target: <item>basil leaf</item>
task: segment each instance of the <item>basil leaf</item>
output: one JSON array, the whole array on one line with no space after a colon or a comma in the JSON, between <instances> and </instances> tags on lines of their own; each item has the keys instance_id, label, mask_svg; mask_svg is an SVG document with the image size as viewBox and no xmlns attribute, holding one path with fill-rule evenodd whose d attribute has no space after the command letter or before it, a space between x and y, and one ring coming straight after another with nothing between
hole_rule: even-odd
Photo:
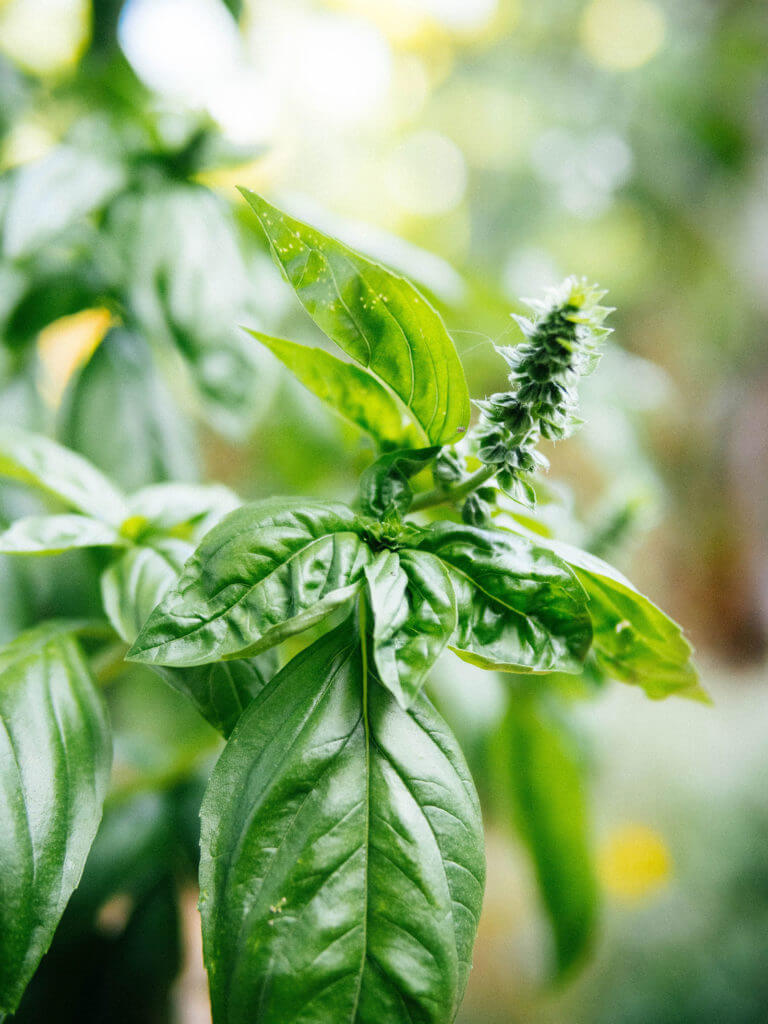
<instances>
[{"instance_id":1,"label":"basil leaf","mask_svg":"<svg viewBox=\"0 0 768 1024\"><path fill-rule=\"evenodd\" d=\"M0 652L0 921L0 1014L14 1011L51 938L69 898L78 883L99 822L110 769L111 741L105 709L76 640L58 623L48 623L20 635Z\"/></svg>"},{"instance_id":2,"label":"basil leaf","mask_svg":"<svg viewBox=\"0 0 768 1024\"><path fill-rule=\"evenodd\" d=\"M588 596L594 631L594 649L598 665L612 678L642 687L652 699L661 699L672 694L705 701L709 699L699 684L697 672L691 660L693 649L683 634L682 628L635 588L617 569L600 559L575 547L556 541L542 541L573 568Z\"/></svg>"},{"instance_id":3,"label":"basil leaf","mask_svg":"<svg viewBox=\"0 0 768 1024\"><path fill-rule=\"evenodd\" d=\"M56 554L70 549L104 546L119 546L126 543L117 530L105 522L82 515L64 514L58 515L24 517L16 521L0 535L0 554Z\"/></svg>"},{"instance_id":4,"label":"basil leaf","mask_svg":"<svg viewBox=\"0 0 768 1024\"><path fill-rule=\"evenodd\" d=\"M128 514L137 530L144 525L156 530L167 531L176 529L181 526L191 526L194 537L201 537L227 514L241 505L240 498L225 485L205 485L174 483L161 483L142 488L128 499Z\"/></svg>"},{"instance_id":5,"label":"basil leaf","mask_svg":"<svg viewBox=\"0 0 768 1024\"><path fill-rule=\"evenodd\" d=\"M592 630L584 590L563 561L546 548L508 532L439 522L420 534L416 547L439 557L447 567L456 596L459 620L451 645L462 658L481 667L516 672L580 671L592 639Z\"/></svg>"},{"instance_id":6,"label":"basil leaf","mask_svg":"<svg viewBox=\"0 0 768 1024\"><path fill-rule=\"evenodd\" d=\"M134 332L117 327L109 332L65 392L57 433L61 441L86 457L128 491L156 481L196 479L197 461L194 433L157 372L148 343Z\"/></svg>"},{"instance_id":7,"label":"basil leaf","mask_svg":"<svg viewBox=\"0 0 768 1024\"><path fill-rule=\"evenodd\" d=\"M477 797L457 744L424 696L407 714L367 672L360 643L349 623L320 639L287 665L244 713L212 774L202 807L200 887L204 945L215 1024L326 1024L330 1021L417 1021L446 1024L454 1020L467 980L484 885L483 836Z\"/></svg>"},{"instance_id":8,"label":"basil leaf","mask_svg":"<svg viewBox=\"0 0 768 1024\"><path fill-rule=\"evenodd\" d=\"M0 475L26 483L57 498L66 505L78 511L118 526L123 522L126 510L125 499L107 478L85 459L43 436L3 424L0 428Z\"/></svg>"},{"instance_id":9,"label":"basil leaf","mask_svg":"<svg viewBox=\"0 0 768 1024\"><path fill-rule=\"evenodd\" d=\"M369 600L373 616L372 645L374 661L380 680L392 693L403 708L407 708L417 696L435 662L446 647L457 625L456 599L447 569L439 559L425 552L404 550L399 552L382 551L365 570Z\"/></svg>"},{"instance_id":10,"label":"basil leaf","mask_svg":"<svg viewBox=\"0 0 768 1024\"><path fill-rule=\"evenodd\" d=\"M19 168L14 175L4 219L3 246L6 257L15 260L28 255L98 208L124 185L125 171L116 163L100 155L83 151L72 146L59 146L41 159Z\"/></svg>"},{"instance_id":11,"label":"basil leaf","mask_svg":"<svg viewBox=\"0 0 768 1024\"><path fill-rule=\"evenodd\" d=\"M471 415L465 375L452 341L439 314L410 282L321 232L285 214L248 189L240 190L254 211L269 242L274 259L314 322L345 352L395 392L421 429L425 440L435 444L449 443L465 432Z\"/></svg>"},{"instance_id":12,"label":"basil leaf","mask_svg":"<svg viewBox=\"0 0 768 1024\"><path fill-rule=\"evenodd\" d=\"M411 450L400 450L383 455L364 471L359 483L361 507L365 513L376 518L384 518L404 515L411 505L414 496L408 481L427 466L437 455L440 449L436 447Z\"/></svg>"},{"instance_id":13,"label":"basil leaf","mask_svg":"<svg viewBox=\"0 0 768 1024\"><path fill-rule=\"evenodd\" d=\"M368 371L351 363L346 363L320 348L310 347L267 335L250 329L250 334L266 346L297 378L301 383L339 414L369 434L381 448L417 448L422 440L419 431L410 418L405 416L400 401Z\"/></svg>"},{"instance_id":14,"label":"basil leaf","mask_svg":"<svg viewBox=\"0 0 768 1024\"><path fill-rule=\"evenodd\" d=\"M364 567L372 556L356 532L359 522L349 508L340 504L277 499L245 505L229 515L209 532L184 568L180 578L144 626L128 655L131 660L168 665L197 665L224 658L240 657L264 650L319 621L355 594L362 584Z\"/></svg>"},{"instance_id":15,"label":"basil leaf","mask_svg":"<svg viewBox=\"0 0 768 1024\"><path fill-rule=\"evenodd\" d=\"M107 615L118 634L128 643L133 642L146 619L176 581L184 563L193 550L189 544L173 539L163 539L150 546L137 546L127 551L105 570L101 579L102 600ZM243 659L185 668L151 667L161 678L188 698L208 722L225 736L229 734L241 713L274 673L275 664L268 654L256 659Z\"/></svg>"},{"instance_id":16,"label":"basil leaf","mask_svg":"<svg viewBox=\"0 0 768 1024\"><path fill-rule=\"evenodd\" d=\"M588 814L580 752L564 726L542 703L526 695L514 694L496 742L520 835L529 850L535 869L541 896L554 934L557 972L561 976L569 972L587 952L594 933L598 901L596 877L590 844Z\"/></svg>"}]
</instances>

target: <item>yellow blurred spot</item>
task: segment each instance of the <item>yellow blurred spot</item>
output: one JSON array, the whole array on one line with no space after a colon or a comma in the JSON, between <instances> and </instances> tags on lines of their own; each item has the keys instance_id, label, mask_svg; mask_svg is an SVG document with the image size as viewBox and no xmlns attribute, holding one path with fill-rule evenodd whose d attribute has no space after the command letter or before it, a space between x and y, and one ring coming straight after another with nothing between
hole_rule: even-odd
<instances>
[{"instance_id":1,"label":"yellow blurred spot","mask_svg":"<svg viewBox=\"0 0 768 1024\"><path fill-rule=\"evenodd\" d=\"M664 41L666 26L664 14L657 4L648 0L592 0L583 13L581 24L581 40L583 48L596 65L612 70L629 70L637 68L644 64L656 54Z\"/></svg>"},{"instance_id":2,"label":"yellow blurred spot","mask_svg":"<svg viewBox=\"0 0 768 1024\"><path fill-rule=\"evenodd\" d=\"M42 370L40 389L45 401L54 408L58 407L69 380L78 367L85 363L101 341L112 324L113 315L110 310L100 307L86 310L56 320L42 330L37 339L38 356Z\"/></svg>"},{"instance_id":3,"label":"yellow blurred spot","mask_svg":"<svg viewBox=\"0 0 768 1024\"><path fill-rule=\"evenodd\" d=\"M667 881L671 874L671 861L668 849L661 835L648 826L630 824L616 828L607 836L598 852L598 872L602 885L608 893L623 902L636 902L649 897Z\"/></svg>"},{"instance_id":4,"label":"yellow blurred spot","mask_svg":"<svg viewBox=\"0 0 768 1024\"><path fill-rule=\"evenodd\" d=\"M41 76L58 74L74 67L80 59L90 36L90 3L86 0L7 0L6 4L0 4L0 47L16 63L27 71Z\"/></svg>"}]
</instances>

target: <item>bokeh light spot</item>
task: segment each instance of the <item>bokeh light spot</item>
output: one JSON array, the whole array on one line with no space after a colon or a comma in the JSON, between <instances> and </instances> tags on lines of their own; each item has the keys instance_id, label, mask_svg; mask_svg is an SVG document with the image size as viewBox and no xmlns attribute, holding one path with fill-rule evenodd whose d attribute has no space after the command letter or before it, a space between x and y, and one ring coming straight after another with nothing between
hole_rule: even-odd
<instances>
[{"instance_id":1,"label":"bokeh light spot","mask_svg":"<svg viewBox=\"0 0 768 1024\"><path fill-rule=\"evenodd\" d=\"M643 65L657 53L664 40L666 29L665 17L658 5L650 0L593 0L584 11L581 23L581 40L583 48L595 64L606 69L623 71L637 68Z\"/></svg>"},{"instance_id":2,"label":"bokeh light spot","mask_svg":"<svg viewBox=\"0 0 768 1024\"><path fill-rule=\"evenodd\" d=\"M90 31L90 5L88 0L12 0L4 4L0 2L0 48L18 65L31 73L43 76L61 73L75 66L88 42Z\"/></svg>"},{"instance_id":3,"label":"bokeh light spot","mask_svg":"<svg viewBox=\"0 0 768 1024\"><path fill-rule=\"evenodd\" d=\"M387 185L393 200L405 211L423 216L434 216L446 213L456 207L464 197L467 181L467 173L465 159L459 147L444 135L431 131L413 132L392 154L388 170Z\"/></svg>"},{"instance_id":4,"label":"bokeh light spot","mask_svg":"<svg viewBox=\"0 0 768 1024\"><path fill-rule=\"evenodd\" d=\"M603 886L608 893L623 902L636 902L652 896L669 878L671 873L671 861L668 849L662 836L650 827L637 824L627 824L614 829L607 837L598 853L598 873Z\"/></svg>"}]
</instances>

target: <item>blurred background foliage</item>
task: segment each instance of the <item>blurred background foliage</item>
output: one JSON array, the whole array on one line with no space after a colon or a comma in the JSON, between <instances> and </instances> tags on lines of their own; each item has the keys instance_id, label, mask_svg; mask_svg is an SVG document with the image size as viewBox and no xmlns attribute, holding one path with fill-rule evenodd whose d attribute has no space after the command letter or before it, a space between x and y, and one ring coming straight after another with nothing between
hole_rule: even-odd
<instances>
[{"instance_id":1,"label":"blurred background foliage","mask_svg":"<svg viewBox=\"0 0 768 1024\"><path fill-rule=\"evenodd\" d=\"M489 890L463 1022L762 1023L768 1014L764 965L768 947L768 692L765 685L768 608L768 8L749 0L96 0L0 0L0 418L47 433L85 454L129 489L167 479L225 481L244 497L296 493L352 498L355 476L374 455L366 441L292 381L238 325L323 343L282 284L234 185L248 186L416 279L445 314L477 397L500 387L503 371L490 340L517 339L509 312L568 273L586 274L608 287L616 333L599 371L584 387L582 432L552 452L553 470L539 522L614 562L685 626L697 647L715 711L677 701L650 705L632 690L554 679L547 698L466 666L449 663L434 681L434 696L462 739L483 796L489 832ZM176 696L133 668L109 689L118 736L114 791L86 876L18 1018L129 1021L206 1020L194 911L196 803L217 739ZM91 552L26 565L0 564L0 639L51 613L93 613L99 556ZM2 487L0 517L13 519L32 502L17 487ZM588 939L592 954L579 972L568 957ZM552 843L573 851L553 867L545 855ZM554 809L548 820L525 818L532 805ZM522 851L533 849L539 886ZM567 976L551 983L557 961Z\"/></svg>"}]
</instances>

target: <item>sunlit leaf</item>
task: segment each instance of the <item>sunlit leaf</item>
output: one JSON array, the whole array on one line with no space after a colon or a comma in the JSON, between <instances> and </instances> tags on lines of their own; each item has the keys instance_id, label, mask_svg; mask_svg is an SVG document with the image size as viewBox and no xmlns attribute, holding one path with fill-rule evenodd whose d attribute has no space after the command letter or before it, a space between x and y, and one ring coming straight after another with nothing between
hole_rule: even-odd
<instances>
[{"instance_id":1,"label":"sunlit leaf","mask_svg":"<svg viewBox=\"0 0 768 1024\"><path fill-rule=\"evenodd\" d=\"M242 194L253 209L269 241L273 257L304 306L320 328L348 354L396 393L422 430L424 441L441 444L457 440L468 426L470 412L468 391L460 360L439 314L410 282L319 231L281 212L256 194L242 188Z\"/></svg>"},{"instance_id":2,"label":"sunlit leaf","mask_svg":"<svg viewBox=\"0 0 768 1024\"><path fill-rule=\"evenodd\" d=\"M365 431L383 448L417 448L422 442L421 434L411 419L405 415L402 404L378 379L362 367L342 361L324 350L269 336L257 331L248 332L265 345L297 378L302 384L330 406L334 411Z\"/></svg>"},{"instance_id":3,"label":"sunlit leaf","mask_svg":"<svg viewBox=\"0 0 768 1024\"><path fill-rule=\"evenodd\" d=\"M46 438L4 424L0 429L0 475L23 482L55 497L68 506L78 511L118 526L124 520L126 512L125 499L109 480L84 458Z\"/></svg>"},{"instance_id":4,"label":"sunlit leaf","mask_svg":"<svg viewBox=\"0 0 768 1024\"><path fill-rule=\"evenodd\" d=\"M360 644L350 624L323 637L286 666L243 715L213 773L202 807L201 911L214 1024L327 1024L331 1021L419 1021L428 1024L449 1024L454 1020L468 976L484 883L483 837L477 798L458 746L428 702L422 696L409 714L403 711L385 689L367 675Z\"/></svg>"},{"instance_id":5,"label":"sunlit leaf","mask_svg":"<svg viewBox=\"0 0 768 1024\"><path fill-rule=\"evenodd\" d=\"M0 534L0 554L55 554L76 548L124 545L125 541L116 529L103 521L76 514L63 514L44 516L31 516L17 520L7 529Z\"/></svg>"}]
</instances>

